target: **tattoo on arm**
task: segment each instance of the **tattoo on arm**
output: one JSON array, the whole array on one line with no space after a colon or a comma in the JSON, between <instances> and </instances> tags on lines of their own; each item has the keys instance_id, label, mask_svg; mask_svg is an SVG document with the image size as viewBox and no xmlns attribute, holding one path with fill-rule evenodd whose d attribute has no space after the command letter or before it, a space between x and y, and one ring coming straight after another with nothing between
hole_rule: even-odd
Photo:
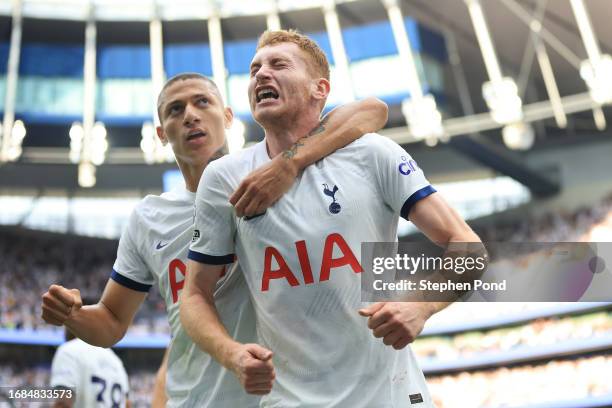
<instances>
[{"instance_id":1,"label":"tattoo on arm","mask_svg":"<svg viewBox=\"0 0 612 408\"><path fill-rule=\"evenodd\" d=\"M291 159L297 154L298 148L304 145L299 139L289 150L284 151L282 154L284 159Z\"/></svg>"},{"instance_id":2,"label":"tattoo on arm","mask_svg":"<svg viewBox=\"0 0 612 408\"><path fill-rule=\"evenodd\" d=\"M316 127L311 130L307 135L297 141L290 149L283 152L282 154L284 159L292 159L296 155L299 148L304 145L301 141L306 138L319 134L325 131L325 126L328 121L329 116L325 116L319 123Z\"/></svg>"},{"instance_id":3,"label":"tattoo on arm","mask_svg":"<svg viewBox=\"0 0 612 408\"><path fill-rule=\"evenodd\" d=\"M306 137L308 137L316 135L323 132L325 129L325 125L327 124L329 117L329 115L328 115L324 117L314 129L312 129Z\"/></svg>"}]
</instances>

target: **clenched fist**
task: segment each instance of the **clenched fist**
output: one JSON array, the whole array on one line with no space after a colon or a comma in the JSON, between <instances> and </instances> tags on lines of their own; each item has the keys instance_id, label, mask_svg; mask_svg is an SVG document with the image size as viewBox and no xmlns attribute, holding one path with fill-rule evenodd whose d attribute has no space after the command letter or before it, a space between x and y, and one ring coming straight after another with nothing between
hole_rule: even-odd
<instances>
[{"instance_id":1,"label":"clenched fist","mask_svg":"<svg viewBox=\"0 0 612 408\"><path fill-rule=\"evenodd\" d=\"M232 354L230 361L230 369L238 378L238 379L248 394L263 395L270 393L275 377L275 373L272 359L273 353L269 350L257 344L240 344Z\"/></svg>"},{"instance_id":2,"label":"clenched fist","mask_svg":"<svg viewBox=\"0 0 612 408\"><path fill-rule=\"evenodd\" d=\"M49 289L42 297L42 317L44 321L50 324L60 326L64 325L69 318L82 307L82 301L80 293L78 289L68 289L58 285L51 285Z\"/></svg>"},{"instance_id":3,"label":"clenched fist","mask_svg":"<svg viewBox=\"0 0 612 408\"><path fill-rule=\"evenodd\" d=\"M379 302L359 310L360 315L368 318L367 324L368 328L372 330L374 336L378 338L382 338L385 345L391 346L397 350L402 349L415 340L415 338L422 332L425 323L432 313L429 306L426 302Z\"/></svg>"}]
</instances>

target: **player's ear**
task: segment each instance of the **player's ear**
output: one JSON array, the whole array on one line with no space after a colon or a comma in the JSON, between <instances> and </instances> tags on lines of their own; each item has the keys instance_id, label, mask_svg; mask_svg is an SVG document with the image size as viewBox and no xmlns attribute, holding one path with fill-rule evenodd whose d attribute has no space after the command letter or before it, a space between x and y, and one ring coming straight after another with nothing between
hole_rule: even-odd
<instances>
[{"instance_id":1,"label":"player's ear","mask_svg":"<svg viewBox=\"0 0 612 408\"><path fill-rule=\"evenodd\" d=\"M162 126L160 125L156 127L156 131L157 135L161 142L163 146L167 145L168 141Z\"/></svg>"},{"instance_id":2,"label":"player's ear","mask_svg":"<svg viewBox=\"0 0 612 408\"><path fill-rule=\"evenodd\" d=\"M311 90L313 98L317 100L326 100L330 92L330 81L325 78L318 78L312 81L312 88Z\"/></svg>"},{"instance_id":3,"label":"player's ear","mask_svg":"<svg viewBox=\"0 0 612 408\"><path fill-rule=\"evenodd\" d=\"M234 116L232 109L229 107L225 107L224 110L224 125L225 129L230 129L232 125Z\"/></svg>"}]
</instances>

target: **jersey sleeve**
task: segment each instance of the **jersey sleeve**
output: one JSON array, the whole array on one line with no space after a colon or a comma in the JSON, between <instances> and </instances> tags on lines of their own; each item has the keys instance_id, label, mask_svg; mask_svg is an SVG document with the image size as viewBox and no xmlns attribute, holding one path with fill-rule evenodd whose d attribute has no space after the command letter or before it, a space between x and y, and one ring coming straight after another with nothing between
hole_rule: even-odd
<instances>
[{"instance_id":1,"label":"jersey sleeve","mask_svg":"<svg viewBox=\"0 0 612 408\"><path fill-rule=\"evenodd\" d=\"M366 156L365 165L372 167L377 186L384 202L407 220L411 209L418 201L436 192L427 179L415 160L398 144L386 137L372 134L367 136L368 145L364 152Z\"/></svg>"},{"instance_id":2,"label":"jersey sleeve","mask_svg":"<svg viewBox=\"0 0 612 408\"><path fill-rule=\"evenodd\" d=\"M50 386L53 387L63 387L76 389L78 384L81 373L79 369L78 356L70 352L68 348L60 346L55 354L53 358L51 367Z\"/></svg>"},{"instance_id":3,"label":"jersey sleeve","mask_svg":"<svg viewBox=\"0 0 612 408\"><path fill-rule=\"evenodd\" d=\"M229 264L234 261L234 237L236 229L234 211L229 201L230 191L229 183L222 183L223 173L219 168L218 162L213 162L205 170L201 178L197 191L195 202L195 217L193 238L188 255L189 259L202 263L212 265L220 265Z\"/></svg>"},{"instance_id":4,"label":"jersey sleeve","mask_svg":"<svg viewBox=\"0 0 612 408\"><path fill-rule=\"evenodd\" d=\"M147 236L146 231L141 231L137 210L134 210L131 215L127 226L120 239L116 258L111 275L111 279L120 284L130 289L142 292L147 292L155 282L154 278L142 257L137 242L136 237L141 236Z\"/></svg>"}]
</instances>

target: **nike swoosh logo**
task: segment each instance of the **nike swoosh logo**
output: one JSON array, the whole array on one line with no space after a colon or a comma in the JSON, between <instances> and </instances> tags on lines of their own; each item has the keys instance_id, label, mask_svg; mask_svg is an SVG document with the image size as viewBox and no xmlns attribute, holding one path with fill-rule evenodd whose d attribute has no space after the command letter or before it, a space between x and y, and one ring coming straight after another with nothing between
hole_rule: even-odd
<instances>
[{"instance_id":1,"label":"nike swoosh logo","mask_svg":"<svg viewBox=\"0 0 612 408\"><path fill-rule=\"evenodd\" d=\"M156 249L159 250L163 248L169 244L167 243L166 243L162 245L162 242L161 241L157 244Z\"/></svg>"}]
</instances>

